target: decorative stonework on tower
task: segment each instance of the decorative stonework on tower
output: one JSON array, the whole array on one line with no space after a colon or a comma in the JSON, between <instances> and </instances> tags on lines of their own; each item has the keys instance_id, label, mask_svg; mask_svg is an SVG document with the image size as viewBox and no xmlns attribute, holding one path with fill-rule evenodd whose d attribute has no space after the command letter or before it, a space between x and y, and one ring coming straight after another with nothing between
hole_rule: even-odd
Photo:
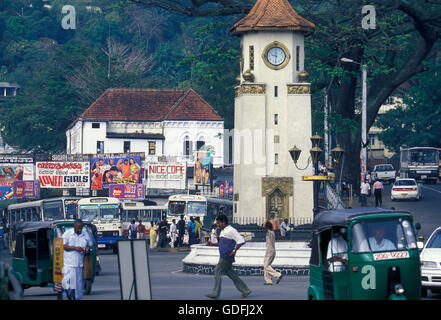
<instances>
[{"instance_id":1,"label":"decorative stonework on tower","mask_svg":"<svg viewBox=\"0 0 441 320\"><path fill-rule=\"evenodd\" d=\"M304 171L296 169L288 151L294 145L303 150L311 150L311 108L310 85L308 81L308 74L304 69L304 37L314 32L315 25L299 15L286 0L258 0L249 13L231 27L231 33L241 37L241 49L240 74L237 79L238 83L235 93L235 138L234 159L235 213L238 217L283 218L313 217L313 185L302 180L301 176L311 174L313 170L306 157L302 157L297 164L299 168L309 167Z\"/></svg>"}]
</instances>

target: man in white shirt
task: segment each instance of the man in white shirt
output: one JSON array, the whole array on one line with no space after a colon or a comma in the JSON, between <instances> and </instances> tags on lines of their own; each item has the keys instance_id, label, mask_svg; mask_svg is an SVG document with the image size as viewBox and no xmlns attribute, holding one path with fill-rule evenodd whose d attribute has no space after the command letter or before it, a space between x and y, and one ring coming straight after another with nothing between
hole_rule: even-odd
<instances>
[{"instance_id":1,"label":"man in white shirt","mask_svg":"<svg viewBox=\"0 0 441 320\"><path fill-rule=\"evenodd\" d=\"M83 262L84 254L88 252L92 243L87 232L83 228L83 222L79 219L75 221L74 228L65 231L63 235L64 253L64 268L63 287L69 300L81 300L83 295L84 288L83 275Z\"/></svg>"},{"instance_id":2,"label":"man in white shirt","mask_svg":"<svg viewBox=\"0 0 441 320\"><path fill-rule=\"evenodd\" d=\"M368 252L370 247L370 252L378 252L396 250L396 248L395 244L391 241L385 238L384 239L385 231L385 227L381 225L378 225L375 230L375 232L374 236L368 238L369 246L369 248L366 240L362 240L364 241L360 244L360 252Z\"/></svg>"},{"instance_id":3,"label":"man in white shirt","mask_svg":"<svg viewBox=\"0 0 441 320\"><path fill-rule=\"evenodd\" d=\"M348 258L347 249L348 251L347 243L342 234L345 231L343 227L342 230L339 232L334 233L334 235L328 245L327 255L327 259L329 263L329 267L328 270L332 272L337 272L344 271L345 267L348 263Z\"/></svg>"},{"instance_id":4,"label":"man in white shirt","mask_svg":"<svg viewBox=\"0 0 441 320\"><path fill-rule=\"evenodd\" d=\"M174 248L176 243L177 235L177 229L176 220L174 219L172 219L172 222L170 226L170 237L171 239L170 244L171 248Z\"/></svg>"},{"instance_id":5,"label":"man in white shirt","mask_svg":"<svg viewBox=\"0 0 441 320\"><path fill-rule=\"evenodd\" d=\"M368 184L367 180L364 180L364 182L362 182L360 186L361 200L361 204L362 206L366 206L367 204L367 197L369 193L370 187L369 182Z\"/></svg>"},{"instance_id":6,"label":"man in white shirt","mask_svg":"<svg viewBox=\"0 0 441 320\"><path fill-rule=\"evenodd\" d=\"M281 236L284 238L288 238L289 240L289 232L291 228L290 228L289 224L288 219L285 218L283 223L280 226L280 230Z\"/></svg>"},{"instance_id":7,"label":"man in white shirt","mask_svg":"<svg viewBox=\"0 0 441 320\"><path fill-rule=\"evenodd\" d=\"M221 289L221 277L225 274L231 279L238 290L242 293L241 298L246 298L251 292L251 291L235 272L232 266L236 252L245 243L245 239L233 227L228 224L228 218L222 214L217 219L217 224L221 231L218 243L216 244L211 244L219 247L220 258L214 272L215 278L215 286L212 293L206 294L207 298L216 299L219 297Z\"/></svg>"}]
</instances>

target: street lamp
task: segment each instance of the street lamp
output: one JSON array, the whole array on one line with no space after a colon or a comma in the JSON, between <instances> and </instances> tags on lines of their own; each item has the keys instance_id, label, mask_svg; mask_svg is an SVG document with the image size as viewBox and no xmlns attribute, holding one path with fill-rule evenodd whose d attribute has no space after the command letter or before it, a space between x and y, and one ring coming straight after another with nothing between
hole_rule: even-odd
<instances>
[{"instance_id":1,"label":"street lamp","mask_svg":"<svg viewBox=\"0 0 441 320\"><path fill-rule=\"evenodd\" d=\"M318 173L318 162L323 151L319 146L323 138L316 133L315 135L311 137L312 147L310 151L310 157L307 164L305 168L302 169L297 166L297 162L301 154L301 150L295 146L289 150L290 154L297 169L302 170L306 170L309 165L311 159L314 165L315 175L319 174ZM313 188L314 202L314 206L313 211L314 217L319 212L318 203L318 183L321 181L314 176L310 179L314 182ZM307 179L302 179L305 180Z\"/></svg>"},{"instance_id":2,"label":"street lamp","mask_svg":"<svg viewBox=\"0 0 441 320\"><path fill-rule=\"evenodd\" d=\"M361 153L362 171L363 175L367 169L367 148L366 150L367 142L367 127L366 123L367 119L367 66L348 58L341 58L340 60L343 62L358 64L362 67L362 148Z\"/></svg>"}]
</instances>

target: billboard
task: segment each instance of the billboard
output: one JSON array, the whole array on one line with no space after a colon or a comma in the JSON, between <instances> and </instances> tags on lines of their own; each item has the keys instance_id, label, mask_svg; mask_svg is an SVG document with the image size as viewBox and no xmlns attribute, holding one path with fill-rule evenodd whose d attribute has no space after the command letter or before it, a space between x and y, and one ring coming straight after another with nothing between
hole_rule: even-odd
<instances>
[{"instance_id":1,"label":"billboard","mask_svg":"<svg viewBox=\"0 0 441 320\"><path fill-rule=\"evenodd\" d=\"M183 164L174 162L170 163L165 162L161 163L146 163L147 181L147 187L154 189L186 189L187 169L186 164Z\"/></svg>"},{"instance_id":2,"label":"billboard","mask_svg":"<svg viewBox=\"0 0 441 320\"><path fill-rule=\"evenodd\" d=\"M90 188L90 167L89 162L55 162L45 161L43 162L36 162L36 177L40 182L40 188Z\"/></svg>"},{"instance_id":3,"label":"billboard","mask_svg":"<svg viewBox=\"0 0 441 320\"><path fill-rule=\"evenodd\" d=\"M0 158L0 200L12 199L14 192L13 186L15 181L27 181L34 180L34 169L33 158L31 157L15 155L2 155Z\"/></svg>"},{"instance_id":4,"label":"billboard","mask_svg":"<svg viewBox=\"0 0 441 320\"><path fill-rule=\"evenodd\" d=\"M209 151L198 151L196 154L196 162L194 168L194 185L211 185L212 173L212 167L211 165L212 159Z\"/></svg>"},{"instance_id":5,"label":"billboard","mask_svg":"<svg viewBox=\"0 0 441 320\"><path fill-rule=\"evenodd\" d=\"M38 180L34 180L32 181L14 181L13 189L14 191L14 198L39 198L40 194L40 184Z\"/></svg>"},{"instance_id":6,"label":"billboard","mask_svg":"<svg viewBox=\"0 0 441 320\"><path fill-rule=\"evenodd\" d=\"M226 178L222 179L222 178L216 180L216 186L219 187L219 197L222 198L226 199L233 200L233 182L232 178Z\"/></svg>"},{"instance_id":7,"label":"billboard","mask_svg":"<svg viewBox=\"0 0 441 320\"><path fill-rule=\"evenodd\" d=\"M124 199L144 199L145 197L144 186L143 184L110 184L109 187L109 196L112 197Z\"/></svg>"},{"instance_id":8,"label":"billboard","mask_svg":"<svg viewBox=\"0 0 441 320\"><path fill-rule=\"evenodd\" d=\"M90 166L91 190L99 190L108 189L111 184L142 184L142 157L138 154L104 154L100 155L98 154L92 156L90 159Z\"/></svg>"}]
</instances>

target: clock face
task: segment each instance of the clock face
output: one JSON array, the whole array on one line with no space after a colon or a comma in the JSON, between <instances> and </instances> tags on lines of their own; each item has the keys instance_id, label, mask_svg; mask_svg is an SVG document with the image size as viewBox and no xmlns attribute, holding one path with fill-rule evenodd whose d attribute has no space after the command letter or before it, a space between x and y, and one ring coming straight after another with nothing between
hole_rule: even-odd
<instances>
[{"instance_id":1,"label":"clock face","mask_svg":"<svg viewBox=\"0 0 441 320\"><path fill-rule=\"evenodd\" d=\"M281 65L285 60L286 59L286 55L284 50L282 48L278 47L275 46L268 50L267 55L267 59L272 65L277 66Z\"/></svg>"}]
</instances>

